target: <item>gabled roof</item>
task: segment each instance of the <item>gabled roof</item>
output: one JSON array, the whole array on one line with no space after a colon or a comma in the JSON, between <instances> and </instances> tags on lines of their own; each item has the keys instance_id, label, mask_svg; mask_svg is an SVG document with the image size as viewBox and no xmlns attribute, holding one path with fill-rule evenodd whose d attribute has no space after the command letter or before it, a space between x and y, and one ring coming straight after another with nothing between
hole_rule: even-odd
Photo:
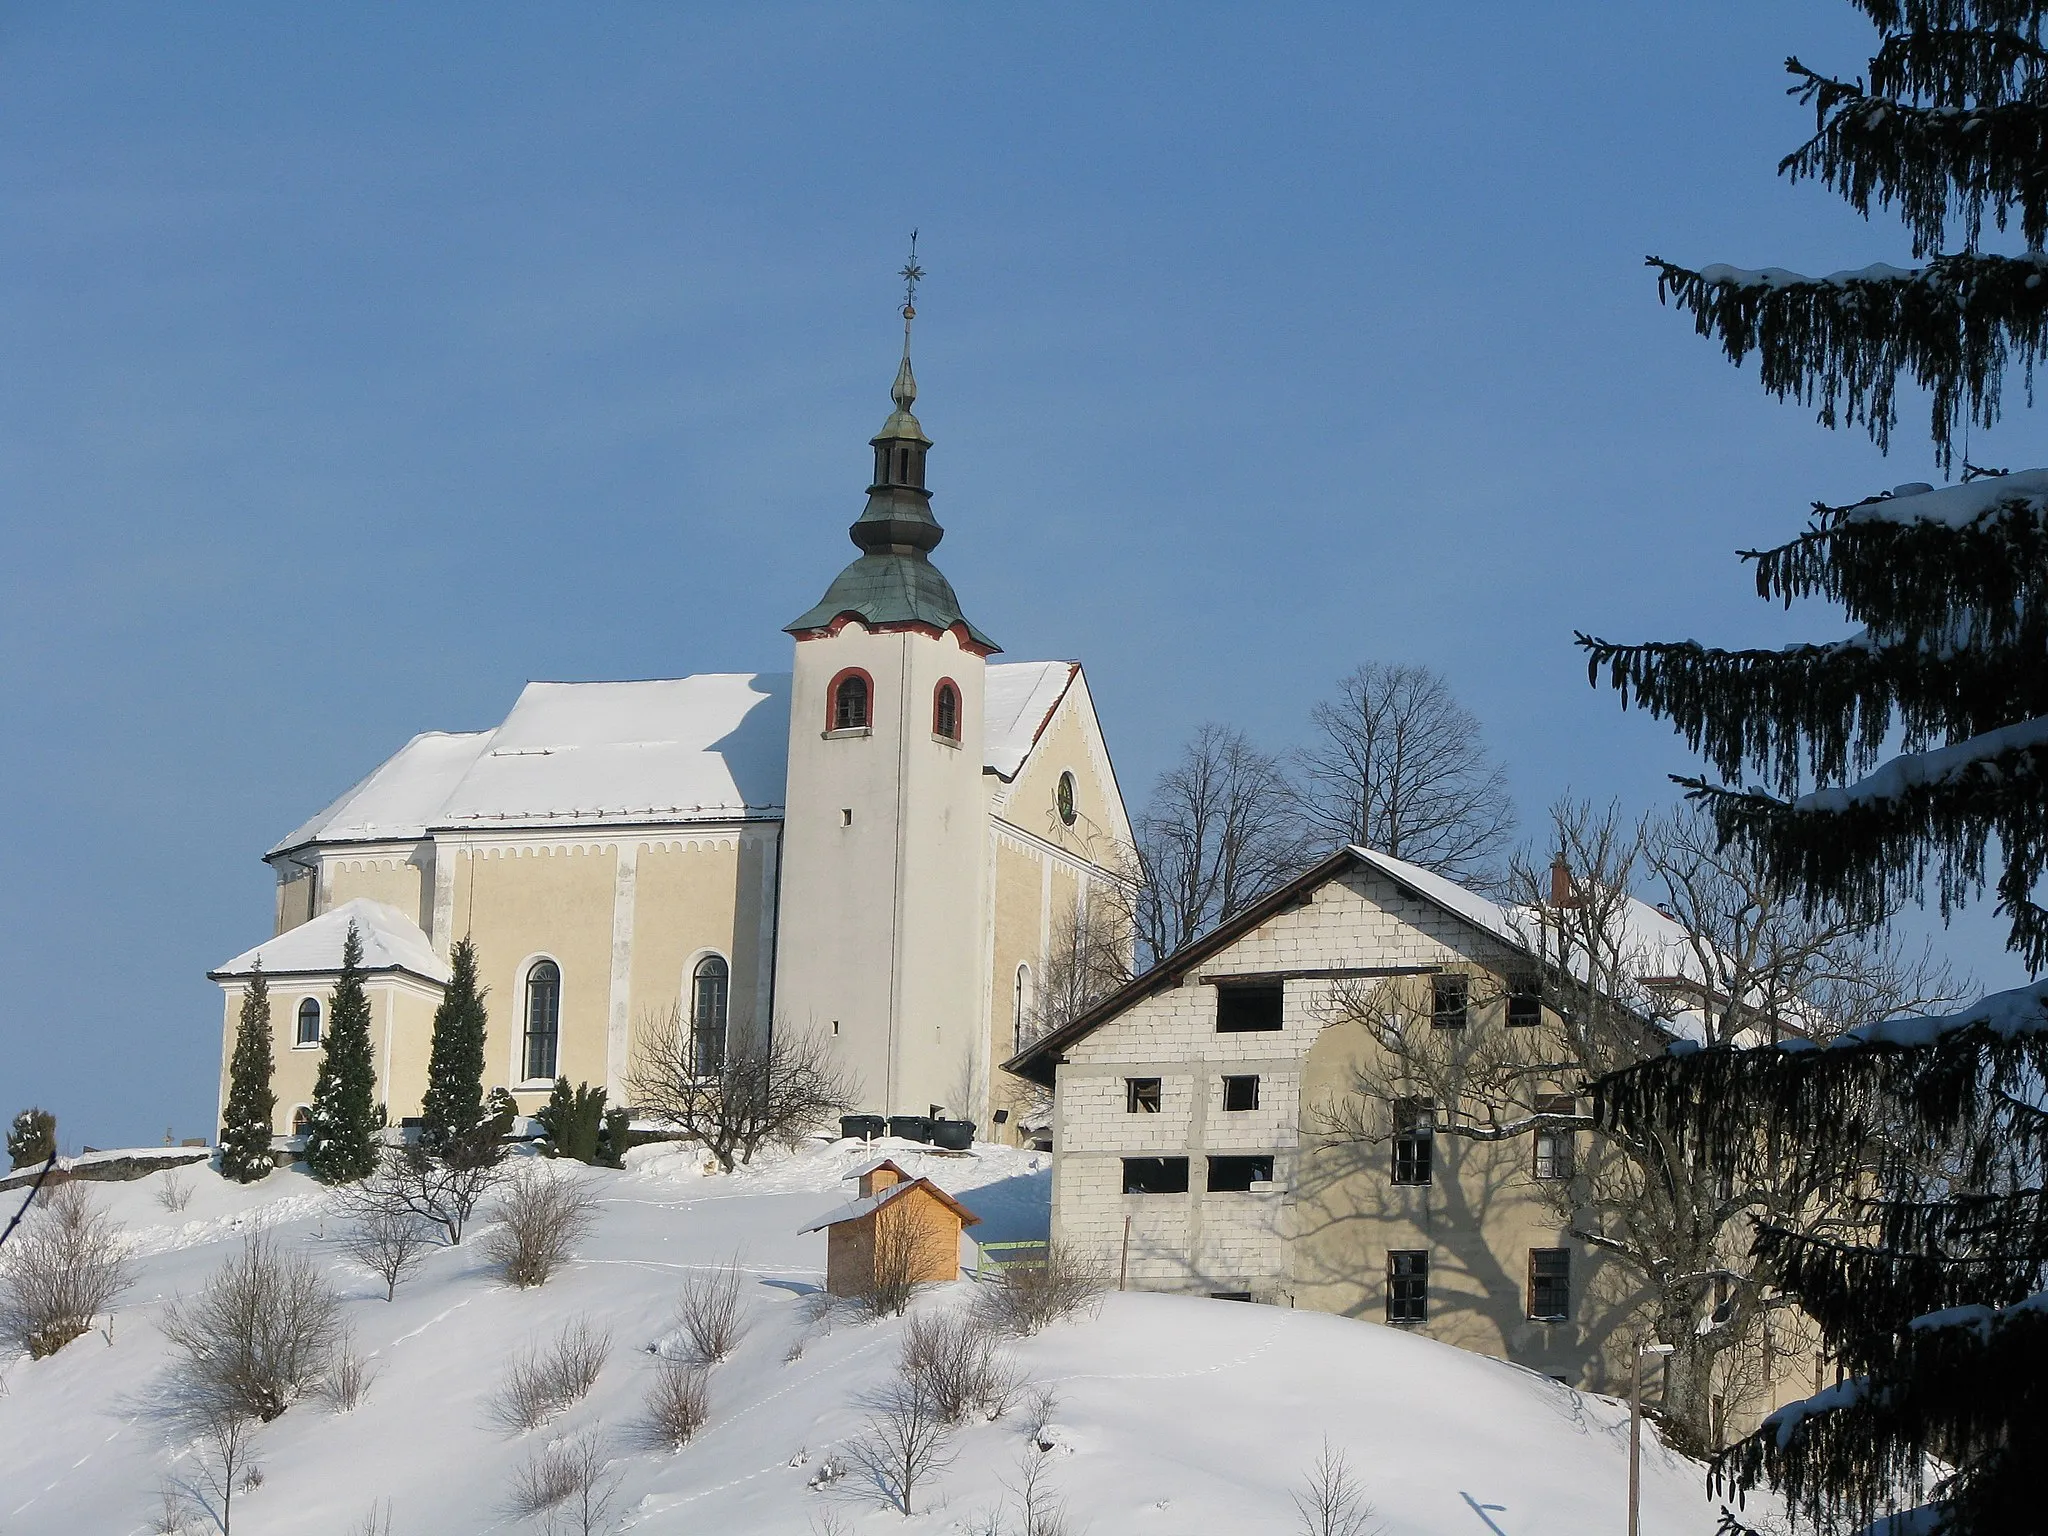
<instances>
[{"instance_id":1,"label":"gabled roof","mask_svg":"<svg viewBox=\"0 0 2048 1536\"><path fill-rule=\"evenodd\" d=\"M343 942L351 921L356 924L363 943L362 969L368 973L400 971L443 986L450 980L450 971L422 930L395 907L366 898L355 898L234 958L207 974L216 981L248 977L259 961L269 976L328 975L341 970Z\"/></svg>"},{"instance_id":2,"label":"gabled roof","mask_svg":"<svg viewBox=\"0 0 2048 1536\"><path fill-rule=\"evenodd\" d=\"M312 844L406 842L443 830L780 819L785 792L790 678L787 673L710 674L632 682L529 683L502 724L487 732L418 734L377 769L274 846L265 857L275 857ZM1009 779L1018 773L1080 669L1073 661L998 663L987 667L984 712L985 767Z\"/></svg>"},{"instance_id":3,"label":"gabled roof","mask_svg":"<svg viewBox=\"0 0 2048 1536\"><path fill-rule=\"evenodd\" d=\"M872 1215L884 1206L914 1189L922 1188L958 1215L964 1227L979 1224L980 1218L928 1178L919 1177L885 1187L871 1195L857 1198L833 1209L798 1230L798 1235L803 1235L847 1222L860 1220Z\"/></svg>"}]
</instances>

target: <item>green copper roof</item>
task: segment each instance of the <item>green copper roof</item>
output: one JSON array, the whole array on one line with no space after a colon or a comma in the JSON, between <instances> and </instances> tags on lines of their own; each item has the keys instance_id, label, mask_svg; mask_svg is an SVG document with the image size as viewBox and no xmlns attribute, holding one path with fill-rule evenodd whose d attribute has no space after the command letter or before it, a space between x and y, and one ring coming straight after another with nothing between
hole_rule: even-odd
<instances>
[{"instance_id":1,"label":"green copper roof","mask_svg":"<svg viewBox=\"0 0 2048 1536\"><path fill-rule=\"evenodd\" d=\"M881 552L863 555L839 573L821 602L784 628L794 634L828 627L843 614L852 614L869 626L911 622L927 624L941 631L963 624L973 640L993 651L1001 648L965 618L953 589L943 574L920 553Z\"/></svg>"}]
</instances>

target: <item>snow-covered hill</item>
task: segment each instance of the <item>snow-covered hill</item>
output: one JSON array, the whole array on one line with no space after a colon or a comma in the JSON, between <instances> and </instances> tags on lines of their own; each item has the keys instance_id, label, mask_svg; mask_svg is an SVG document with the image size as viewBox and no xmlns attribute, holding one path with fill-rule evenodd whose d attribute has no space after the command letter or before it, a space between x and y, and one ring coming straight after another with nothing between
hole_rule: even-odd
<instances>
[{"instance_id":1,"label":"snow-covered hill","mask_svg":"<svg viewBox=\"0 0 2048 1536\"><path fill-rule=\"evenodd\" d=\"M626 1172L585 1171L601 1200L599 1222L566 1272L534 1292L501 1285L471 1241L436 1253L393 1301L337 1254L328 1195L295 1172L241 1189L198 1167L188 1209L170 1215L155 1200L166 1175L96 1190L133 1239L139 1281L120 1304L111 1342L92 1334L42 1362L6 1361L0 1405L0 1536L104 1536L153 1530L161 1479L190 1458L149 1408L168 1353L155 1324L165 1299L196 1290L247 1231L260 1225L316 1254L342 1292L358 1348L378 1370L366 1402L346 1415L306 1401L260 1432L261 1484L236 1500L235 1527L246 1536L342 1536L387 1498L394 1536L526 1530L503 1507L512 1476L551 1436L601 1431L620 1459L613 1530L799 1536L816 1531L972 1532L1013 1480L1027 1441L1018 1416L962 1431L956 1458L909 1521L862 1497L853 1477L813 1490L820 1463L861 1426L863 1399L892 1375L903 1322L815 1324L803 1299L822 1282L824 1240L795 1230L841 1198L865 1148L842 1143L715 1177L676 1149L641 1149ZM1627 1409L1509 1366L1366 1322L1229 1302L1125 1293L1108 1297L1097 1315L1014 1345L1015 1364L1058 1394L1043 1453L1078 1528L1104 1536L1206 1536L1296 1529L1290 1496L1327 1435L1367 1483L1385 1536L1570 1536L1624 1525ZM637 1450L632 1431L655 1374L651 1347L673 1334L673 1300L682 1275L737 1254L747 1274L748 1333L735 1356L713 1371L710 1426L680 1453ZM493 1427L488 1403L511 1358L579 1317L609 1331L613 1350L594 1391L559 1420L521 1436ZM981 1146L971 1158L929 1156L921 1169L974 1206L992 1239L1042 1232L1050 1174L1041 1155ZM1705 1536L1715 1525L1698 1468L1650 1441L1645 1458L1645 1536ZM971 1281L929 1292L918 1307L961 1306Z\"/></svg>"}]
</instances>

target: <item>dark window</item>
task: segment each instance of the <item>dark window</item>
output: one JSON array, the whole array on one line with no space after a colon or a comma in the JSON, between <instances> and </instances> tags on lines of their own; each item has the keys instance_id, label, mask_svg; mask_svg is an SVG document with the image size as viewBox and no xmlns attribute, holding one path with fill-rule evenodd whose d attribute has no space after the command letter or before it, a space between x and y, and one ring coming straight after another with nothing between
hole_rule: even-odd
<instances>
[{"instance_id":1,"label":"dark window","mask_svg":"<svg viewBox=\"0 0 2048 1536\"><path fill-rule=\"evenodd\" d=\"M1263 985L1218 985L1217 990L1217 1031L1222 1032L1278 1031L1283 1027L1283 989L1279 984Z\"/></svg>"},{"instance_id":2,"label":"dark window","mask_svg":"<svg viewBox=\"0 0 2048 1536\"><path fill-rule=\"evenodd\" d=\"M909 478L910 449L906 448L899 448L897 457L899 481L907 482Z\"/></svg>"},{"instance_id":3,"label":"dark window","mask_svg":"<svg viewBox=\"0 0 2048 1536\"><path fill-rule=\"evenodd\" d=\"M524 1055L525 1076L528 1080L551 1079L555 1076L559 1025L561 974L558 966L550 960L540 960L530 967L527 977L527 998Z\"/></svg>"},{"instance_id":4,"label":"dark window","mask_svg":"<svg viewBox=\"0 0 2048 1536\"><path fill-rule=\"evenodd\" d=\"M1435 975L1433 982L1432 1024L1441 1028L1462 1028L1466 1026L1469 996L1469 977L1461 974Z\"/></svg>"},{"instance_id":5,"label":"dark window","mask_svg":"<svg viewBox=\"0 0 2048 1536\"><path fill-rule=\"evenodd\" d=\"M317 999L308 997L301 1002L297 1011L297 1024L296 1043L300 1045L318 1044L321 1037L321 1006Z\"/></svg>"},{"instance_id":6,"label":"dark window","mask_svg":"<svg viewBox=\"0 0 2048 1536\"><path fill-rule=\"evenodd\" d=\"M1427 1319L1428 1252L1419 1251L1389 1251L1388 1258L1385 1315L1388 1323L1422 1323Z\"/></svg>"},{"instance_id":7,"label":"dark window","mask_svg":"<svg viewBox=\"0 0 2048 1536\"><path fill-rule=\"evenodd\" d=\"M1070 827L1076 823L1078 814L1076 806L1076 786L1073 774L1069 771L1061 774L1056 785L1056 811L1063 825Z\"/></svg>"},{"instance_id":8,"label":"dark window","mask_svg":"<svg viewBox=\"0 0 2048 1536\"><path fill-rule=\"evenodd\" d=\"M714 1077L722 1071L726 1052L729 1006L729 966L721 956L709 955L698 963L693 974L692 1023L693 1068L698 1077Z\"/></svg>"},{"instance_id":9,"label":"dark window","mask_svg":"<svg viewBox=\"0 0 2048 1536\"><path fill-rule=\"evenodd\" d=\"M1189 1160L1185 1157L1134 1157L1123 1159L1123 1194L1166 1194L1187 1193L1189 1186Z\"/></svg>"},{"instance_id":10,"label":"dark window","mask_svg":"<svg viewBox=\"0 0 2048 1536\"><path fill-rule=\"evenodd\" d=\"M870 720L870 696L868 678L859 674L849 674L839 680L834 691L832 717L834 730L866 729Z\"/></svg>"},{"instance_id":11,"label":"dark window","mask_svg":"<svg viewBox=\"0 0 2048 1536\"><path fill-rule=\"evenodd\" d=\"M1529 1317L1536 1320L1561 1321L1570 1316L1570 1252L1565 1248L1530 1249L1529 1256Z\"/></svg>"},{"instance_id":12,"label":"dark window","mask_svg":"<svg viewBox=\"0 0 2048 1536\"><path fill-rule=\"evenodd\" d=\"M1392 1180L1395 1184L1426 1185L1432 1182L1434 1105L1428 1099L1401 1099L1393 1102L1393 1165Z\"/></svg>"},{"instance_id":13,"label":"dark window","mask_svg":"<svg viewBox=\"0 0 2048 1536\"><path fill-rule=\"evenodd\" d=\"M302 1105L294 1109L292 1117L292 1135L299 1136L307 1134L311 1128L312 1116L310 1107Z\"/></svg>"},{"instance_id":14,"label":"dark window","mask_svg":"<svg viewBox=\"0 0 2048 1536\"><path fill-rule=\"evenodd\" d=\"M1533 974L1523 974L1511 979L1506 1012L1506 1024L1511 1027L1532 1027L1540 1025L1542 1012L1541 978Z\"/></svg>"},{"instance_id":15,"label":"dark window","mask_svg":"<svg viewBox=\"0 0 2048 1536\"><path fill-rule=\"evenodd\" d=\"M934 733L944 739L957 741L960 735L959 712L959 694L951 682L943 682L937 687L934 703Z\"/></svg>"},{"instance_id":16,"label":"dark window","mask_svg":"<svg viewBox=\"0 0 2048 1536\"><path fill-rule=\"evenodd\" d=\"M1257 1075L1224 1076L1224 1109L1229 1112L1256 1110L1259 1106L1259 1079Z\"/></svg>"},{"instance_id":17,"label":"dark window","mask_svg":"<svg viewBox=\"0 0 2048 1536\"><path fill-rule=\"evenodd\" d=\"M1254 1182L1271 1182L1274 1158L1270 1155L1248 1156L1209 1156L1207 1189L1211 1192L1248 1192Z\"/></svg>"},{"instance_id":18,"label":"dark window","mask_svg":"<svg viewBox=\"0 0 2048 1536\"><path fill-rule=\"evenodd\" d=\"M1127 1099L1127 1113L1156 1113L1160 1110L1161 1090L1161 1079L1156 1077L1126 1079Z\"/></svg>"},{"instance_id":19,"label":"dark window","mask_svg":"<svg viewBox=\"0 0 2048 1536\"><path fill-rule=\"evenodd\" d=\"M1027 1031L1030 1003L1030 975L1028 964L1020 964L1017 969L1014 986L1013 1054L1021 1053L1027 1042Z\"/></svg>"},{"instance_id":20,"label":"dark window","mask_svg":"<svg viewBox=\"0 0 2048 1536\"><path fill-rule=\"evenodd\" d=\"M1210 1299L1246 1303L1252 1302L1254 1295L1250 1292L1232 1292L1220 1291L1210 1293Z\"/></svg>"},{"instance_id":21,"label":"dark window","mask_svg":"<svg viewBox=\"0 0 2048 1536\"><path fill-rule=\"evenodd\" d=\"M1574 1136L1571 1130L1563 1128L1539 1128L1534 1136L1533 1175L1540 1180L1568 1180L1574 1174ZM1534 1103L1538 1114L1577 1114L1577 1102L1572 1096L1539 1095Z\"/></svg>"}]
</instances>

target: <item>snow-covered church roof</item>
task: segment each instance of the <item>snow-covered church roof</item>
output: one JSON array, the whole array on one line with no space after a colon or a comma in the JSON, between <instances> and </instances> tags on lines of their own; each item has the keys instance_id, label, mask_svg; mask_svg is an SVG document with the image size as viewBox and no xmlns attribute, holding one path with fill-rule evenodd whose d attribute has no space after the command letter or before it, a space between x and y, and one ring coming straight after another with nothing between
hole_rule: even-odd
<instances>
[{"instance_id":1,"label":"snow-covered church roof","mask_svg":"<svg viewBox=\"0 0 2048 1536\"><path fill-rule=\"evenodd\" d=\"M666 823L780 818L785 796L790 675L725 673L631 682L529 682L502 725L484 733L423 733L269 851L272 856L313 843L402 841L424 837L428 831L570 824ZM984 755L987 769L1010 779L1019 771L1079 669L1077 662L996 663L986 669Z\"/></svg>"},{"instance_id":2,"label":"snow-covered church roof","mask_svg":"<svg viewBox=\"0 0 2048 1536\"><path fill-rule=\"evenodd\" d=\"M340 970L345 933L353 921L363 942L362 968L368 972L400 970L445 986L451 973L422 930L395 907L366 898L354 898L239 955L208 974L212 980L246 977L260 964L268 975L331 973Z\"/></svg>"}]
</instances>

